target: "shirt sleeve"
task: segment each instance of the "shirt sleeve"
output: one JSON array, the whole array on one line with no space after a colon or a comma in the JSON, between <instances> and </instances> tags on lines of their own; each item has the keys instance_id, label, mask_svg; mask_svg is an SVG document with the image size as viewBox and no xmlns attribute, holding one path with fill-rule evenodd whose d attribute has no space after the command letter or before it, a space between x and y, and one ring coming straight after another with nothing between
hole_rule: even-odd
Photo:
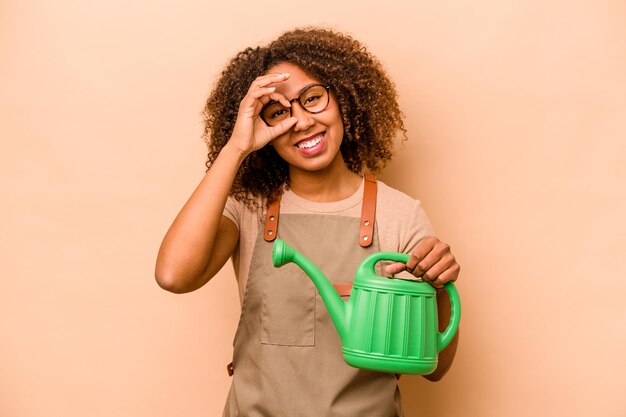
<instances>
[{"instance_id":1,"label":"shirt sleeve","mask_svg":"<svg viewBox=\"0 0 626 417\"><path fill-rule=\"evenodd\" d=\"M402 229L405 231L400 248L400 252L405 253L409 253L414 249L418 242L424 238L424 237L434 235L434 231L432 225L423 209L419 200L414 200L413 206L406 227Z\"/></svg>"},{"instance_id":2,"label":"shirt sleeve","mask_svg":"<svg viewBox=\"0 0 626 417\"><path fill-rule=\"evenodd\" d=\"M410 253L421 239L434 233L433 228L419 200L413 198L399 191L394 189L379 181L379 191L377 201L377 210L376 219L379 226L378 233L381 251L387 251L405 253Z\"/></svg>"},{"instance_id":3,"label":"shirt sleeve","mask_svg":"<svg viewBox=\"0 0 626 417\"><path fill-rule=\"evenodd\" d=\"M417 245L420 240L427 236L433 235L434 233L432 226L419 200L414 200L406 226L402 228L403 235L399 244L399 252L409 254ZM395 275L396 278L415 280L417 278L407 271L403 271Z\"/></svg>"},{"instance_id":4,"label":"shirt sleeve","mask_svg":"<svg viewBox=\"0 0 626 417\"><path fill-rule=\"evenodd\" d=\"M241 228L242 208L242 204L236 200L230 195L227 199L223 213L223 215L231 220L237 227L239 229Z\"/></svg>"}]
</instances>

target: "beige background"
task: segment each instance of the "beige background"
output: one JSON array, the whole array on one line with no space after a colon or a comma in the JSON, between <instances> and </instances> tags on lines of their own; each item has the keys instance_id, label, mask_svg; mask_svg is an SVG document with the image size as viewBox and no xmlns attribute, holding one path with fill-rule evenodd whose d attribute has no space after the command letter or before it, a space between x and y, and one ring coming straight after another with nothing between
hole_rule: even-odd
<instances>
[{"instance_id":1,"label":"beige background","mask_svg":"<svg viewBox=\"0 0 626 417\"><path fill-rule=\"evenodd\" d=\"M380 3L362 0L305 2L121 1L1 0L0 7L1 266L0 271L0 417L101 417L219 416L229 383L225 370L238 315L236 288L230 265L206 287L190 295L172 295L159 289L152 278L156 252L166 228L203 174L204 153L199 112L214 79L228 59L241 48L263 42L296 25L321 24L346 31L362 41L378 56L397 84L410 136L382 179L422 200L441 238L450 242L463 267L459 286L464 304L462 340L455 366L443 381L434 385L414 376L401 379L409 416L512 417L528 416L626 416L626 341L624 295L626 288L626 144L626 3L620 0L434 1Z\"/></svg>"}]
</instances>

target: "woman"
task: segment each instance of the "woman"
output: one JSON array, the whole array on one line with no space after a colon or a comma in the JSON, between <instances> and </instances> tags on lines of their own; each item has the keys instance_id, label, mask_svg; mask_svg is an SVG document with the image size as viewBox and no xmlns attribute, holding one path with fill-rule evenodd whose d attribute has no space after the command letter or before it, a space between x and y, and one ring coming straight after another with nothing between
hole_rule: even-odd
<instances>
[{"instance_id":1,"label":"woman","mask_svg":"<svg viewBox=\"0 0 626 417\"><path fill-rule=\"evenodd\" d=\"M224 416L297 416L403 415L396 376L353 368L343 363L339 339L322 301L309 279L296 267L275 269L271 265L272 242L278 235L312 260L334 283L336 288L347 297L355 268L365 256L379 250L412 253L409 263L385 265L384 273L389 276L406 270L438 287L458 277L459 267L448 246L436 238L419 202L383 184L364 172L377 173L391 157L392 142L398 130L405 132L394 88L378 62L357 40L331 31L309 28L287 32L265 47L249 48L239 53L223 72L205 107L205 134L209 148L207 173L171 226L164 239L157 259L156 276L160 286L175 293L193 291L208 282L232 255L239 286L242 314L234 343L233 380ZM456 346L456 339L440 356L440 366L428 379L438 380L450 366ZM438 297L445 325L447 296Z\"/></svg>"}]
</instances>

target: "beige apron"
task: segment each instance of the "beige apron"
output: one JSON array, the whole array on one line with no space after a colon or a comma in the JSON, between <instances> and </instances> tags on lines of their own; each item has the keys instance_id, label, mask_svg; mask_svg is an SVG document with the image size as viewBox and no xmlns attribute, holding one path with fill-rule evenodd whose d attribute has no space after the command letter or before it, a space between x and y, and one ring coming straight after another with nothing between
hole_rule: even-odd
<instances>
[{"instance_id":1,"label":"beige apron","mask_svg":"<svg viewBox=\"0 0 626 417\"><path fill-rule=\"evenodd\" d=\"M279 268L273 268L271 256L273 241L264 239L268 234L267 227L260 231L255 245L238 328L234 339L233 378L223 417L307 417L354 416L385 417L402 416L401 404L396 377L392 374L374 372L350 367L342 359L340 339L324 304L313 283L303 271L293 263ZM279 237L311 260L334 283L352 283L355 270L364 257L379 250L376 232L364 237L363 230L359 236L362 219L338 216L310 214L282 214L280 218ZM375 222L366 221L371 232ZM275 237L274 229L268 233ZM268 211L268 219L274 216ZM364 245L363 240L372 240Z\"/></svg>"}]
</instances>

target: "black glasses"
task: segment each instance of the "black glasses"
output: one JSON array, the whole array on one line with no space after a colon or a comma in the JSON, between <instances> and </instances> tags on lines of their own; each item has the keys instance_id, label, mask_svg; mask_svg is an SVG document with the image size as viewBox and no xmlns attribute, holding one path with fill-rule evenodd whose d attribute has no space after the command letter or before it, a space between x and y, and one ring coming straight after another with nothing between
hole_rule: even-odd
<instances>
[{"instance_id":1,"label":"black glasses","mask_svg":"<svg viewBox=\"0 0 626 417\"><path fill-rule=\"evenodd\" d=\"M298 101L302 108L310 113L315 114L319 113L325 110L328 106L330 97L329 92L330 87L322 84L314 84L308 86L301 92L299 96L289 101L291 103ZM275 126L292 115L292 107L286 107L278 101L272 101L263 107L259 116L268 126Z\"/></svg>"}]
</instances>

